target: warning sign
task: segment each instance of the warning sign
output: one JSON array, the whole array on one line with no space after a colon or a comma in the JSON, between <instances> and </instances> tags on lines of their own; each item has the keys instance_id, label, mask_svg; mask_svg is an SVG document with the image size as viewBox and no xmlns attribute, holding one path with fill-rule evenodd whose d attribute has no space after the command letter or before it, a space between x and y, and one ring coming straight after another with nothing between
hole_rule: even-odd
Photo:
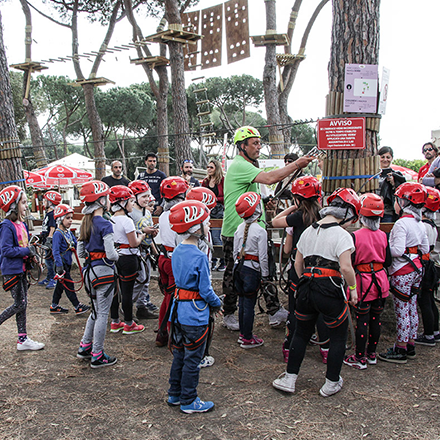
<instances>
[{"instance_id":1,"label":"warning sign","mask_svg":"<svg viewBox=\"0 0 440 440\"><path fill-rule=\"evenodd\" d=\"M336 150L337 149L365 149L365 118L342 118L340 119L323 119L318 121L318 149Z\"/></svg>"}]
</instances>

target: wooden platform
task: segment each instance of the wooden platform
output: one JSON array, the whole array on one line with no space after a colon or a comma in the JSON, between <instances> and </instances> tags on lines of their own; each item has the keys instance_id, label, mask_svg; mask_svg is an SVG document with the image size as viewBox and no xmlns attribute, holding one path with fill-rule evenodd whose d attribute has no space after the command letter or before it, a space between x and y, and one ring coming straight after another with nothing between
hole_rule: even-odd
<instances>
[{"instance_id":1,"label":"wooden platform","mask_svg":"<svg viewBox=\"0 0 440 440\"><path fill-rule=\"evenodd\" d=\"M133 64L138 65L145 64L149 65L151 69L153 69L157 66L167 66L170 64L170 60L168 58L160 56L152 56L150 57L138 58L134 59L130 59L130 63Z\"/></svg>"},{"instance_id":2,"label":"wooden platform","mask_svg":"<svg viewBox=\"0 0 440 440\"><path fill-rule=\"evenodd\" d=\"M198 40L200 40L204 36L191 32L180 30L169 29L146 37L145 36L144 41L147 41L159 43L167 43L171 41L178 42L185 44L189 44L196 45Z\"/></svg>"},{"instance_id":3,"label":"wooden platform","mask_svg":"<svg viewBox=\"0 0 440 440\"><path fill-rule=\"evenodd\" d=\"M72 83L68 83L68 85L70 85L74 87L79 87L85 84L91 84L95 86L95 87L102 86L109 84L114 84L116 83L104 77L100 77L98 78L80 79L74 80L76 81Z\"/></svg>"},{"instance_id":4,"label":"wooden platform","mask_svg":"<svg viewBox=\"0 0 440 440\"><path fill-rule=\"evenodd\" d=\"M48 67L47 66L43 66L40 62L36 62L30 61L31 62L26 62L17 64L13 64L9 66L18 70L25 71L33 70L31 71L40 71L48 69Z\"/></svg>"},{"instance_id":5,"label":"wooden platform","mask_svg":"<svg viewBox=\"0 0 440 440\"><path fill-rule=\"evenodd\" d=\"M255 46L259 47L264 46L270 44L274 44L278 46L287 46L291 43L287 34L267 34L265 35L255 36L251 36L252 41Z\"/></svg>"},{"instance_id":6,"label":"wooden platform","mask_svg":"<svg viewBox=\"0 0 440 440\"><path fill-rule=\"evenodd\" d=\"M297 55L291 54L276 54L276 59L279 66L283 67L287 65L294 64L297 60L302 61L305 57L305 55L295 54Z\"/></svg>"}]
</instances>

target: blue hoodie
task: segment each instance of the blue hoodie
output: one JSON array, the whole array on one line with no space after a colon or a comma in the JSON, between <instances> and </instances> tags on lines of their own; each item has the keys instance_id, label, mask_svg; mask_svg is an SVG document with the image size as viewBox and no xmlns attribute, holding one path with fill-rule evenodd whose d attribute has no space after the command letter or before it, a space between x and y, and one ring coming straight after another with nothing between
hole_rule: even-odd
<instances>
[{"instance_id":1,"label":"blue hoodie","mask_svg":"<svg viewBox=\"0 0 440 440\"><path fill-rule=\"evenodd\" d=\"M2 275L14 275L23 273L23 258L29 255L29 247L20 247L15 227L9 219L5 219L0 225L0 258L1 264L0 266ZM27 225L24 223L28 236L29 240L29 233Z\"/></svg>"}]
</instances>

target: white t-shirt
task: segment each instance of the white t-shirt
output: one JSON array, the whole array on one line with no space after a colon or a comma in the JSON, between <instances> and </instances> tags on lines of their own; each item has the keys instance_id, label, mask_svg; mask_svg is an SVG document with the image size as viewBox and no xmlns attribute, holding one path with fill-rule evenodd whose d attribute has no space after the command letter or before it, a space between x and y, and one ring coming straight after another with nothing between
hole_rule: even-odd
<instances>
[{"instance_id":1,"label":"white t-shirt","mask_svg":"<svg viewBox=\"0 0 440 440\"><path fill-rule=\"evenodd\" d=\"M352 237L348 232L341 227L337 226L326 228L319 227L315 229L313 226L309 226L302 234L297 244L297 248L304 258L308 256L320 256L332 261L339 262L339 258L342 253L348 250L352 253L355 249Z\"/></svg>"},{"instance_id":2,"label":"white t-shirt","mask_svg":"<svg viewBox=\"0 0 440 440\"><path fill-rule=\"evenodd\" d=\"M159 228L160 238L162 245L169 247L174 248L178 245L177 237L177 233L172 230L169 220L170 211L164 211L159 218ZM172 252L168 252L168 256L171 257Z\"/></svg>"},{"instance_id":3,"label":"white t-shirt","mask_svg":"<svg viewBox=\"0 0 440 440\"><path fill-rule=\"evenodd\" d=\"M111 217L111 219L114 224L113 226L114 236L114 242L120 244L129 244L127 234L135 231L135 226L133 220L129 217L125 215L119 215ZM118 255L137 255L140 253L138 248L130 248L128 249L118 249Z\"/></svg>"}]
</instances>

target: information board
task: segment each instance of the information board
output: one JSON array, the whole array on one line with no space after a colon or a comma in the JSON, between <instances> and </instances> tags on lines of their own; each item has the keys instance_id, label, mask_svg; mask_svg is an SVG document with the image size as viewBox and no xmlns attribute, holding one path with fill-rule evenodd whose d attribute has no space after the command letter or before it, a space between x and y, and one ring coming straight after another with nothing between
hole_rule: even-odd
<instances>
[{"instance_id":1,"label":"information board","mask_svg":"<svg viewBox=\"0 0 440 440\"><path fill-rule=\"evenodd\" d=\"M342 118L340 119L324 119L318 120L318 149L325 150L356 149L365 149L365 118Z\"/></svg>"},{"instance_id":2,"label":"information board","mask_svg":"<svg viewBox=\"0 0 440 440\"><path fill-rule=\"evenodd\" d=\"M346 64L345 69L344 103L344 112L353 113L376 113L377 107L378 85L378 65Z\"/></svg>"}]
</instances>

